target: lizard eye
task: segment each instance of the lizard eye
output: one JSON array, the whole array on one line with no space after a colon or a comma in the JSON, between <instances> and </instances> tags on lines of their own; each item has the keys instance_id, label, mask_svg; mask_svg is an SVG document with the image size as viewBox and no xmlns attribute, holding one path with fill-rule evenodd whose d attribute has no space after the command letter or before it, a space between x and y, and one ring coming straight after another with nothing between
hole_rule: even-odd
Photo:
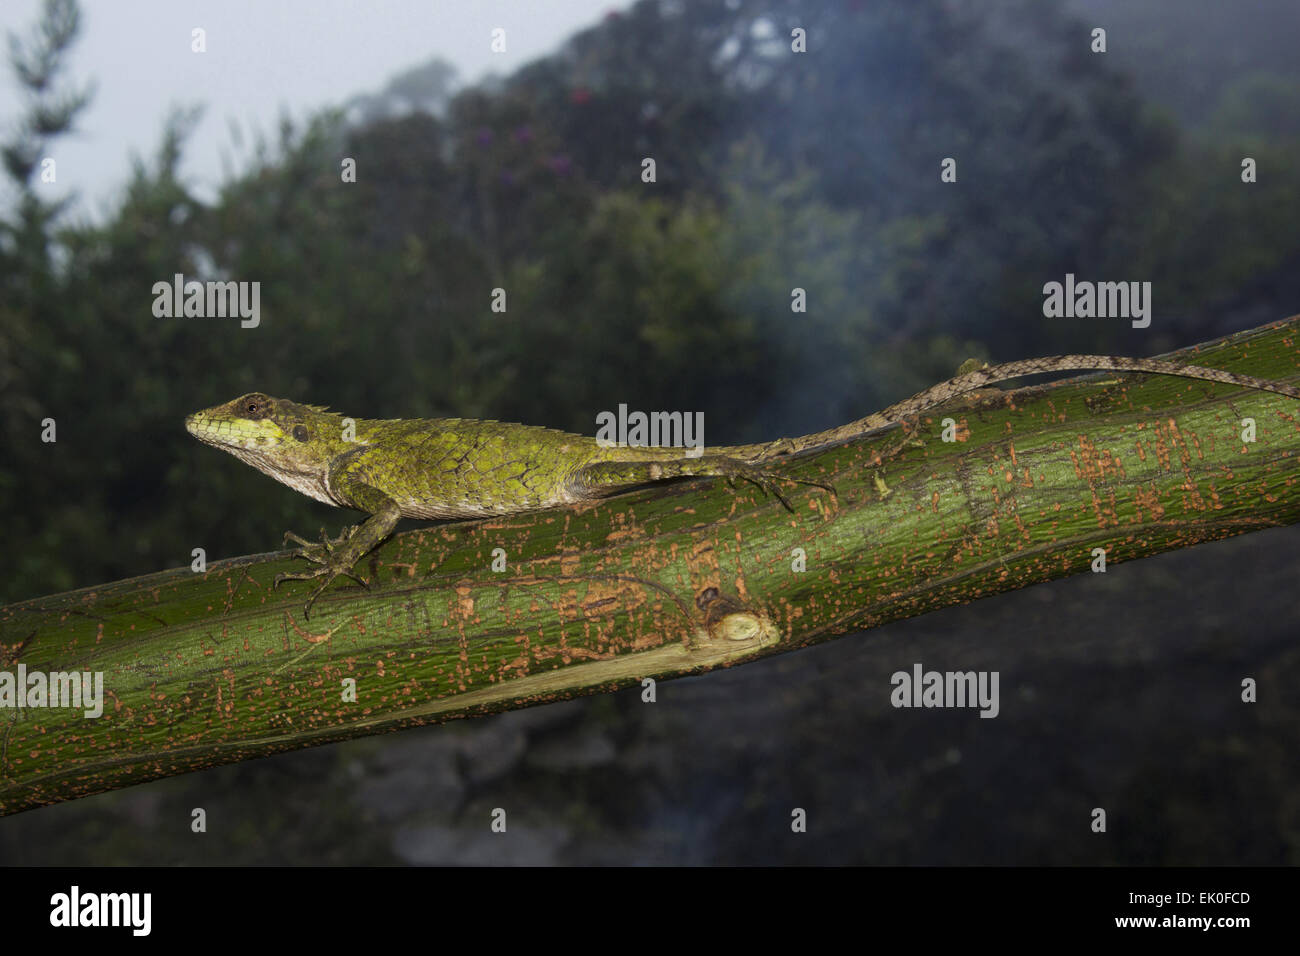
<instances>
[{"instance_id":1,"label":"lizard eye","mask_svg":"<svg viewBox=\"0 0 1300 956\"><path fill-rule=\"evenodd\" d=\"M292 433L293 437L300 442L307 442L309 439L309 433L307 428L302 423L294 426Z\"/></svg>"},{"instance_id":2,"label":"lizard eye","mask_svg":"<svg viewBox=\"0 0 1300 956\"><path fill-rule=\"evenodd\" d=\"M260 393L254 393L242 398L240 406L240 411L250 419L257 420L267 417L270 411L270 401L266 396Z\"/></svg>"}]
</instances>

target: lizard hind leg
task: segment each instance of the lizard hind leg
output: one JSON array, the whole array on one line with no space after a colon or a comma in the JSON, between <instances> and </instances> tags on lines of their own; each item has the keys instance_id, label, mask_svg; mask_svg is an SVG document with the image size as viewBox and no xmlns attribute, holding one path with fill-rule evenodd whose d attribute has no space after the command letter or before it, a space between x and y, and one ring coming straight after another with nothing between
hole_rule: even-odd
<instances>
[{"instance_id":1,"label":"lizard hind leg","mask_svg":"<svg viewBox=\"0 0 1300 956\"><path fill-rule=\"evenodd\" d=\"M793 512L794 508L780 490L779 481L790 481L817 487L835 494L834 487L765 470L757 465L723 455L705 455L694 458L667 459L660 461L600 462L585 465L573 478L583 497L600 497L641 485L680 478L699 477L723 477L733 488L737 479L747 481L776 497L787 510Z\"/></svg>"}]
</instances>

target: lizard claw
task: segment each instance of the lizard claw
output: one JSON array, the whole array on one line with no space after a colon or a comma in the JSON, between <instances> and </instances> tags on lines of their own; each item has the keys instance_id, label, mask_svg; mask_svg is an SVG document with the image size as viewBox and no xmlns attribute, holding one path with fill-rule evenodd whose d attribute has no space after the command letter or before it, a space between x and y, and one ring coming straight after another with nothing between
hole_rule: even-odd
<instances>
[{"instance_id":1,"label":"lizard claw","mask_svg":"<svg viewBox=\"0 0 1300 956\"><path fill-rule=\"evenodd\" d=\"M320 542L310 542L291 532L285 532L285 543L293 542L300 545L295 556L317 563L317 567L301 572L279 572L273 582L273 589L277 589L282 582L288 580L311 580L323 577L324 579L308 598L303 609L304 619L309 618L310 608L325 589L339 576L348 577L368 590L370 585L354 573L351 568L356 558L342 546L354 536L356 530L355 526L347 529L336 539L330 539L322 527Z\"/></svg>"},{"instance_id":2,"label":"lizard claw","mask_svg":"<svg viewBox=\"0 0 1300 956\"><path fill-rule=\"evenodd\" d=\"M728 482L734 484L735 477L740 477L754 484L766 493L773 495L789 513L794 513L795 509L780 489L778 483L782 481L789 481L821 488L833 495L837 494L833 486L813 481L791 477L773 472L765 471L745 463L739 463L735 471L727 476Z\"/></svg>"}]
</instances>

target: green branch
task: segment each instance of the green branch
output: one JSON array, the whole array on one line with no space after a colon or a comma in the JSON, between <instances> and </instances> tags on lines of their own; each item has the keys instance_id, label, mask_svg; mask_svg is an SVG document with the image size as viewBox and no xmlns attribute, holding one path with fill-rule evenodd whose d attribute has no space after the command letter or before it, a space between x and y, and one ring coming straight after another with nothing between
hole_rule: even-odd
<instances>
[{"instance_id":1,"label":"green branch","mask_svg":"<svg viewBox=\"0 0 1300 956\"><path fill-rule=\"evenodd\" d=\"M790 474L835 486L836 494L789 484L794 515L756 489L709 482L666 484L590 506L494 520L437 526L396 536L362 563L370 590L343 581L325 593L305 623L300 611L306 585L270 589L276 573L296 567L286 552L213 563L203 574L179 569L0 608L0 672L103 672L105 707L99 719L68 708L0 709L0 813L9 813L158 778L285 750L700 672L803 646L854 630L1093 568L1099 548L1109 564L1300 519L1296 462L1300 447L1296 402L1283 396L1167 377L1105 374L1012 392L994 392L934 413L910 439L898 430L811 453L784 464ZM1300 317L1172 356L1256 376L1294 381L1300 368ZM952 418L957 442L942 441L943 420ZM1243 441L1246 418L1254 419L1255 441Z\"/></svg>"}]
</instances>

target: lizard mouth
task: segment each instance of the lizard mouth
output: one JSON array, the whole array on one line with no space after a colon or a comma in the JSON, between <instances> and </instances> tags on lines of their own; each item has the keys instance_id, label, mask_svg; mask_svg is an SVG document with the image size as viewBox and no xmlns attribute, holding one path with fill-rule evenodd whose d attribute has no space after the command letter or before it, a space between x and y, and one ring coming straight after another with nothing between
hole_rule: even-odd
<instances>
[{"instance_id":1,"label":"lizard mouth","mask_svg":"<svg viewBox=\"0 0 1300 956\"><path fill-rule=\"evenodd\" d=\"M184 422L186 430L195 438L207 444L221 446L223 443L216 439L215 430L210 423L202 419L199 413L193 413L186 416Z\"/></svg>"},{"instance_id":2,"label":"lizard mouth","mask_svg":"<svg viewBox=\"0 0 1300 956\"><path fill-rule=\"evenodd\" d=\"M219 419L214 420L202 412L196 412L185 417L185 429L194 437L204 443L227 451L244 450L252 451L248 443L230 424Z\"/></svg>"}]
</instances>

